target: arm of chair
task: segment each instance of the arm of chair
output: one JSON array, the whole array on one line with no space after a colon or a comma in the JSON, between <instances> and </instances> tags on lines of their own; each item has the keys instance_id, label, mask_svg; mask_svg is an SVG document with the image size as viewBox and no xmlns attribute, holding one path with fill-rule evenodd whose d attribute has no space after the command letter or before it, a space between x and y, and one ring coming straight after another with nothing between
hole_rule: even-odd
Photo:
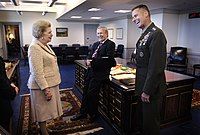
<instances>
[{"instance_id":1,"label":"arm of chair","mask_svg":"<svg viewBox=\"0 0 200 135\"><path fill-rule=\"evenodd\" d=\"M186 67L188 64L188 58L186 56Z\"/></svg>"},{"instance_id":2,"label":"arm of chair","mask_svg":"<svg viewBox=\"0 0 200 135\"><path fill-rule=\"evenodd\" d=\"M168 67L181 68L187 68L187 65L177 64L167 64L167 68Z\"/></svg>"},{"instance_id":3,"label":"arm of chair","mask_svg":"<svg viewBox=\"0 0 200 135\"><path fill-rule=\"evenodd\" d=\"M167 59L167 65L171 63L172 59L171 56L168 56Z\"/></svg>"}]
</instances>

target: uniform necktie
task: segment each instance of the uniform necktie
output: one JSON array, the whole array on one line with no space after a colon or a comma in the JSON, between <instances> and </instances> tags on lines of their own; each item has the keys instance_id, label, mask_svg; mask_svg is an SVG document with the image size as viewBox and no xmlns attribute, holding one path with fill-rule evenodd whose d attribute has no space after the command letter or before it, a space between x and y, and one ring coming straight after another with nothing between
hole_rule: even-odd
<instances>
[{"instance_id":1,"label":"uniform necktie","mask_svg":"<svg viewBox=\"0 0 200 135\"><path fill-rule=\"evenodd\" d=\"M103 44L101 41L100 43L95 51L92 56L92 58L96 58L97 57L97 53L99 49Z\"/></svg>"}]
</instances>

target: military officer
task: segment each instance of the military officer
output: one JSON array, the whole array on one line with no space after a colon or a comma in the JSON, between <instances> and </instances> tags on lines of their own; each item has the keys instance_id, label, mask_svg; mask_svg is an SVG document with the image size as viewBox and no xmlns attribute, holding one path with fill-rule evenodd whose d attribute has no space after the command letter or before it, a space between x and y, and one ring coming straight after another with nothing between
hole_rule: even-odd
<instances>
[{"instance_id":1,"label":"military officer","mask_svg":"<svg viewBox=\"0 0 200 135\"><path fill-rule=\"evenodd\" d=\"M136 64L136 93L138 96L138 105L137 109L139 117L139 126L143 135L160 135L160 111L159 106L163 91L166 90L166 81L164 72L166 60L166 44L167 42L164 34L162 30L155 26L155 24L151 21L150 16L150 11L146 5L138 5L132 9L132 21L136 24L138 28L142 29L142 33L139 39L136 44L136 58L135 56Z\"/></svg>"}]
</instances>

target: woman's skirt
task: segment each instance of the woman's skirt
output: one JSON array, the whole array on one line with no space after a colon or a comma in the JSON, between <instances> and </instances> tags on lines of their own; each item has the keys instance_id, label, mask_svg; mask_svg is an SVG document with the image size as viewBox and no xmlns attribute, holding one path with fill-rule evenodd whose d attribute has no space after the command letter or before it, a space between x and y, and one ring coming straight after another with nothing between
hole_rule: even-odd
<instances>
[{"instance_id":1,"label":"woman's skirt","mask_svg":"<svg viewBox=\"0 0 200 135\"><path fill-rule=\"evenodd\" d=\"M63 113L61 102L59 90L59 86L53 86L55 87L50 87L50 90L52 95L52 99L49 101L46 100L44 93L42 90L32 90L30 91L31 97L31 110L33 121L34 122L41 122L46 121L52 119L54 119L62 115Z\"/></svg>"}]
</instances>

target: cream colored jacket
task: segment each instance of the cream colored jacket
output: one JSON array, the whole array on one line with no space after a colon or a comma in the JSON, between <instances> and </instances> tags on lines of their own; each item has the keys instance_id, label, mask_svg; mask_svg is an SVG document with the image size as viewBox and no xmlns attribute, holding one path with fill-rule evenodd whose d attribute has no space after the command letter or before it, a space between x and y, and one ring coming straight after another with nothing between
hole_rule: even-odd
<instances>
[{"instance_id":1,"label":"cream colored jacket","mask_svg":"<svg viewBox=\"0 0 200 135\"><path fill-rule=\"evenodd\" d=\"M61 81L59 70L57 63L57 58L55 54L52 49L48 46L43 45L42 43L35 39L36 40L33 40L29 47L28 52L29 63L30 73L29 79L27 84L29 89L40 89L42 90L48 87L59 85Z\"/></svg>"}]
</instances>

